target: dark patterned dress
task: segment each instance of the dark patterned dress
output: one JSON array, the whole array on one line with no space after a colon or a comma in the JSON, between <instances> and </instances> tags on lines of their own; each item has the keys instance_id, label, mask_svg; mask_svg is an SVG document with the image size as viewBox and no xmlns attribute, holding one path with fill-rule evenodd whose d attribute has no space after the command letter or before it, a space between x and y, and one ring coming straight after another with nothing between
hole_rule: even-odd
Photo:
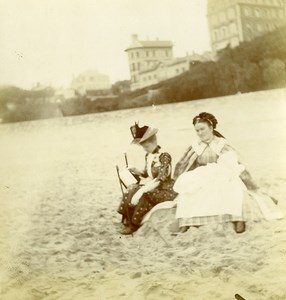
<instances>
[{"instance_id":1,"label":"dark patterned dress","mask_svg":"<svg viewBox=\"0 0 286 300\"><path fill-rule=\"evenodd\" d=\"M172 170L171 169L171 157L169 153L160 151L160 147L158 146L153 153L146 154L145 159L145 166L144 173L142 177L148 177L151 179L156 179L160 184L154 189L143 194L139 201L137 205L132 205L131 202L133 195L141 188L140 183L132 186L129 190L124 196L122 200L118 209L118 213L122 214L126 224L130 224L136 227L139 227L144 216L148 212L157 204L166 201L171 201L176 197L177 193L173 191L174 180L171 177Z\"/></svg>"}]
</instances>

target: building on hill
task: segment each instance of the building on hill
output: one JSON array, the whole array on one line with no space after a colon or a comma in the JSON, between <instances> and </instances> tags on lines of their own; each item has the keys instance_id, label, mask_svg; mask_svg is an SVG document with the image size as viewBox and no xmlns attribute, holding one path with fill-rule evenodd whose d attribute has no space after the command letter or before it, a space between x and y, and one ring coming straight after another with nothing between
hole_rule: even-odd
<instances>
[{"instance_id":1,"label":"building on hill","mask_svg":"<svg viewBox=\"0 0 286 300\"><path fill-rule=\"evenodd\" d=\"M139 41L138 36L136 35L132 35L132 42L130 46L125 50L128 55L130 72L131 76L131 90L135 90L141 87L140 72L150 69L155 68L158 64L158 62L167 62L173 59L173 46L172 42L168 41L152 40L154 41Z\"/></svg>"},{"instance_id":2,"label":"building on hill","mask_svg":"<svg viewBox=\"0 0 286 300\"><path fill-rule=\"evenodd\" d=\"M97 93L102 95L111 93L110 92L111 86L109 77L94 70L90 70L82 73L77 76L72 80L71 87L73 89L78 93L81 94L85 94L90 91L96 91Z\"/></svg>"},{"instance_id":3,"label":"building on hill","mask_svg":"<svg viewBox=\"0 0 286 300\"><path fill-rule=\"evenodd\" d=\"M193 64L199 62L203 62L213 60L213 56L208 53L201 55L194 53L191 55L187 55L184 57L178 58L174 58L169 61L159 61L154 67L140 71L138 75L138 82L141 88L156 84L162 81L178 76L183 73L189 70Z\"/></svg>"},{"instance_id":4,"label":"building on hill","mask_svg":"<svg viewBox=\"0 0 286 300\"><path fill-rule=\"evenodd\" d=\"M137 35L132 35L132 44L125 50L128 54L129 63L131 78L131 90L135 90L159 83L159 82L179 75L189 70L191 64L195 61L204 61L213 59L211 53L206 53L201 55L194 53L181 58L174 58L173 53L173 45L171 41L162 41L158 40L152 41L139 41Z\"/></svg>"},{"instance_id":5,"label":"building on hill","mask_svg":"<svg viewBox=\"0 0 286 300\"><path fill-rule=\"evenodd\" d=\"M242 41L249 41L260 35L273 30L281 26L285 25L286 19L286 0L208 0L208 21L212 50L215 52L220 50L229 45L232 47L238 46Z\"/></svg>"}]
</instances>

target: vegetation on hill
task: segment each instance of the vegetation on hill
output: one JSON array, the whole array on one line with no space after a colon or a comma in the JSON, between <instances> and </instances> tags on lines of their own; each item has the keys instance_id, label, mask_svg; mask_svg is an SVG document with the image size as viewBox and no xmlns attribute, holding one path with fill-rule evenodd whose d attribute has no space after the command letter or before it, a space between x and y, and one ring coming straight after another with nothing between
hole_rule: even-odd
<instances>
[{"instance_id":1,"label":"vegetation on hill","mask_svg":"<svg viewBox=\"0 0 286 300\"><path fill-rule=\"evenodd\" d=\"M52 89L38 91L27 91L14 87L0 87L0 119L4 122L11 122L53 117L57 115L56 111L60 110L63 115L75 115L115 110L159 104L176 102L215 97L261 90L286 87L286 26L284 26L248 42L244 42L234 48L227 47L219 52L216 61L200 62L193 62L188 71L178 76L149 87L131 92L129 91L130 81L121 81L113 85L112 90L117 97L97 98L94 102L88 96L78 96L60 104L50 103L47 99L53 95ZM157 91L149 94L148 90Z\"/></svg>"}]
</instances>

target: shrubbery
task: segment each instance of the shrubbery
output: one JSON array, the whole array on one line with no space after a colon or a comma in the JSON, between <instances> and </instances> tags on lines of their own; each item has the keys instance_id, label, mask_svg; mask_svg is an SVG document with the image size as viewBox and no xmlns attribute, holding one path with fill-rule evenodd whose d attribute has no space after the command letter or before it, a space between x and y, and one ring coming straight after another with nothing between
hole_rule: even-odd
<instances>
[{"instance_id":1,"label":"shrubbery","mask_svg":"<svg viewBox=\"0 0 286 300\"><path fill-rule=\"evenodd\" d=\"M50 98L54 95L53 89L49 88L39 91L33 91L25 90L12 86L9 86L0 88L0 119L4 122L11 122L28 121L37 119L41 119L55 117L58 113L58 109L57 105L49 102Z\"/></svg>"}]
</instances>

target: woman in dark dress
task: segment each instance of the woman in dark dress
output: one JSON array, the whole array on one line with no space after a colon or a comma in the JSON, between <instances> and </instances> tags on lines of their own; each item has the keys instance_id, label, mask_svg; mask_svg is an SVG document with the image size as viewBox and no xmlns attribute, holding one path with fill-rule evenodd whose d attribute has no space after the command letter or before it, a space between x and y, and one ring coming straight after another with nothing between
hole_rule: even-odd
<instances>
[{"instance_id":1,"label":"woman in dark dress","mask_svg":"<svg viewBox=\"0 0 286 300\"><path fill-rule=\"evenodd\" d=\"M172 160L170 154L162 151L160 146L157 143L157 138L156 134L158 130L147 126L140 127L136 124L130 128L134 139L133 143L142 146L145 151L147 152L145 158L145 168L141 171L135 168L129 169L133 174L147 179L144 186L140 182L129 187L122 200L118 209L118 212L123 215L123 218L125 227L121 234L131 234L139 228L144 215L148 212L157 204L165 201L172 200L178 195L173 190L174 181L171 177L172 170L171 165Z\"/></svg>"}]
</instances>

